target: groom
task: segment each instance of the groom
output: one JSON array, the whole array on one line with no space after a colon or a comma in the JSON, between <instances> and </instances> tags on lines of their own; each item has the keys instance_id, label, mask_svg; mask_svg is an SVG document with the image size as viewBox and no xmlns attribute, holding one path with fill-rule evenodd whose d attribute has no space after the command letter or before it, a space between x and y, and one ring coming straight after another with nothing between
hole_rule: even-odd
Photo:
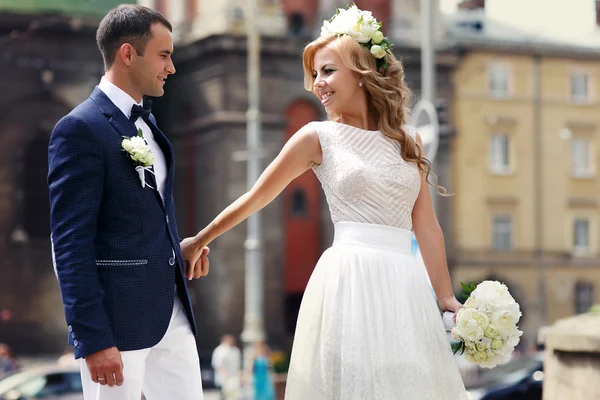
<instances>
[{"instance_id":1,"label":"groom","mask_svg":"<svg viewBox=\"0 0 600 400\"><path fill-rule=\"evenodd\" d=\"M170 143L159 129L147 103L142 104L143 96L162 96L165 79L175 71L171 58L173 47L171 24L158 12L138 5L122 5L110 11L100 23L97 33L97 42L105 63L105 75L88 99L59 121L50 138L48 182L50 193L53 260L62 295L70 342L74 347L75 357L84 359L81 366L85 400L139 400L142 390L148 400L202 400L202 391L199 362L195 342L196 326L186 285L173 201L174 157ZM208 249L204 248L201 255L202 276L208 272ZM135 137L139 138L123 143L123 137Z\"/></svg>"}]
</instances>

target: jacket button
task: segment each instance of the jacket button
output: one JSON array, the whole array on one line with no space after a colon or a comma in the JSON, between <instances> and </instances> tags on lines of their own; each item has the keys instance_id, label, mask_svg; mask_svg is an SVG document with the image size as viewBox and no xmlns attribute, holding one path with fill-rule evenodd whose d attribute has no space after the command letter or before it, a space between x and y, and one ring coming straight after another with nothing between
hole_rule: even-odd
<instances>
[{"instance_id":1,"label":"jacket button","mask_svg":"<svg viewBox=\"0 0 600 400\"><path fill-rule=\"evenodd\" d=\"M172 256L169 260L169 265L172 266L175 264L175 260Z\"/></svg>"},{"instance_id":2,"label":"jacket button","mask_svg":"<svg viewBox=\"0 0 600 400\"><path fill-rule=\"evenodd\" d=\"M78 346L79 342L76 340L74 340L74 344L73 342L74 346Z\"/></svg>"},{"instance_id":3,"label":"jacket button","mask_svg":"<svg viewBox=\"0 0 600 400\"><path fill-rule=\"evenodd\" d=\"M69 332L72 332L72 327L70 324L68 327Z\"/></svg>"}]
</instances>

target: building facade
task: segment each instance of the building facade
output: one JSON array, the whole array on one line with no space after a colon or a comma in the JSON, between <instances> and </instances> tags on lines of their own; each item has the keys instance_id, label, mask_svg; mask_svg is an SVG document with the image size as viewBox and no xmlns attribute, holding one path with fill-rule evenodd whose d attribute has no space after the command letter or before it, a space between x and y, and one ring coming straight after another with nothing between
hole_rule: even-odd
<instances>
[{"instance_id":1,"label":"building facade","mask_svg":"<svg viewBox=\"0 0 600 400\"><path fill-rule=\"evenodd\" d=\"M552 43L537 37L524 36L471 12L453 28L458 50L464 53L453 77L454 94L452 112L456 130L451 161L456 193L452 210L453 230L452 267L454 283L495 279L505 281L522 307L526 346L534 346L539 328L563 317L587 311L591 305L599 300L600 269L599 224L600 179L598 175L600 119L597 109L600 104L600 48L597 33L574 43Z\"/></svg>"}]
</instances>

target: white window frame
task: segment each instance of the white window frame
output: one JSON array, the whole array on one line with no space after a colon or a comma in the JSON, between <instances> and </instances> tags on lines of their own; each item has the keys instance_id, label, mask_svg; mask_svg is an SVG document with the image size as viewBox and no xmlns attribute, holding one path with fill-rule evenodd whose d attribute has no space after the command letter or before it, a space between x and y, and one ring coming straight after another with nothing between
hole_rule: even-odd
<instances>
[{"instance_id":1,"label":"white window frame","mask_svg":"<svg viewBox=\"0 0 600 400\"><path fill-rule=\"evenodd\" d=\"M571 176L577 178L589 178L595 176L595 164L593 144L590 139L581 137L576 137L571 140L570 150L571 164Z\"/></svg>"},{"instance_id":2,"label":"white window frame","mask_svg":"<svg viewBox=\"0 0 600 400\"><path fill-rule=\"evenodd\" d=\"M488 152L489 164L488 166L491 173L499 175L507 175L513 172L512 138L509 134L498 133L492 135L489 140L489 148Z\"/></svg>"},{"instance_id":3,"label":"white window frame","mask_svg":"<svg viewBox=\"0 0 600 400\"><path fill-rule=\"evenodd\" d=\"M514 219L512 215L508 213L494 213L492 216L491 225L491 246L494 251L509 251L513 250L514 236L513 238L514 226ZM508 235L508 245L505 244L505 238L500 237L500 235ZM504 219L503 222L499 220Z\"/></svg>"},{"instance_id":4,"label":"white window frame","mask_svg":"<svg viewBox=\"0 0 600 400\"><path fill-rule=\"evenodd\" d=\"M510 67L504 63L493 63L488 66L487 77L487 86L488 92L490 97L497 99L505 99L511 97L512 91L512 86L511 81L512 75ZM499 90L495 87L495 83L498 79L503 77L505 81L505 90Z\"/></svg>"},{"instance_id":5,"label":"white window frame","mask_svg":"<svg viewBox=\"0 0 600 400\"><path fill-rule=\"evenodd\" d=\"M592 251L591 247L592 239L592 222L591 218L583 216L574 216L572 224L572 234L571 243L573 254L581 256L589 255ZM585 240L586 243L577 243L578 239L578 224L583 224L580 226L586 226L587 228Z\"/></svg>"},{"instance_id":6,"label":"white window frame","mask_svg":"<svg viewBox=\"0 0 600 400\"><path fill-rule=\"evenodd\" d=\"M579 104L589 104L591 101L591 95L592 91L591 82L592 77L590 73L583 71L572 71L569 77L569 97L571 102ZM585 80L584 85L585 89L585 93L574 93L575 89L575 84L574 80L578 78L584 78Z\"/></svg>"}]
</instances>

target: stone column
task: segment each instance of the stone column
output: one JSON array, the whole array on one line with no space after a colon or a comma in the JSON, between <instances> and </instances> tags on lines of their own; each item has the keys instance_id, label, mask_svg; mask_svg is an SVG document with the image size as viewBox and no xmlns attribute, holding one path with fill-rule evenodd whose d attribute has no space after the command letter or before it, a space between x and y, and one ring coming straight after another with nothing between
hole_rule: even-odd
<instances>
[{"instance_id":1,"label":"stone column","mask_svg":"<svg viewBox=\"0 0 600 400\"><path fill-rule=\"evenodd\" d=\"M545 353L543 387L543 400L583 400L600 399L600 347L600 313L589 313L558 321L552 326L543 331L541 340L545 345Z\"/></svg>"}]
</instances>

